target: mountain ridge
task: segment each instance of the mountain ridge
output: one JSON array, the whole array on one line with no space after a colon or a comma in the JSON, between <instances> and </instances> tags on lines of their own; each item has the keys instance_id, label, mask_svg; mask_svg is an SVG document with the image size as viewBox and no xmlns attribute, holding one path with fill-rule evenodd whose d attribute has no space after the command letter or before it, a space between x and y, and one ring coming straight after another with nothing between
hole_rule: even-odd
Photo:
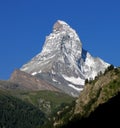
<instances>
[{"instance_id":1,"label":"mountain ridge","mask_svg":"<svg viewBox=\"0 0 120 128\"><path fill-rule=\"evenodd\" d=\"M25 90L29 90L36 91L42 90L57 91L61 91L59 90L49 83L48 83L45 81L39 78L39 79L36 77L32 76L29 74L25 72L21 71L18 69L16 69L12 74L9 80L10 82L17 83L21 88L22 86Z\"/></svg>"}]
</instances>

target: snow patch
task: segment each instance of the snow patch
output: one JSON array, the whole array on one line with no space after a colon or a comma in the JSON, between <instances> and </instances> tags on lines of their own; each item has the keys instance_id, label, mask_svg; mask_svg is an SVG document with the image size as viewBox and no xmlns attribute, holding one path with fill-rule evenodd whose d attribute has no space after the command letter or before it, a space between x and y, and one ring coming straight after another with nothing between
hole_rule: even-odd
<instances>
[{"instance_id":1,"label":"snow patch","mask_svg":"<svg viewBox=\"0 0 120 128\"><path fill-rule=\"evenodd\" d=\"M54 58L56 55L51 55L53 56L49 56L48 59Z\"/></svg>"},{"instance_id":2,"label":"snow patch","mask_svg":"<svg viewBox=\"0 0 120 128\"><path fill-rule=\"evenodd\" d=\"M76 78L74 77L70 77L63 75L64 79L74 84L79 85L84 85L85 84L85 80L80 78L81 77Z\"/></svg>"},{"instance_id":3,"label":"snow patch","mask_svg":"<svg viewBox=\"0 0 120 128\"><path fill-rule=\"evenodd\" d=\"M52 69L51 73L54 75L56 74Z\"/></svg>"},{"instance_id":4,"label":"snow patch","mask_svg":"<svg viewBox=\"0 0 120 128\"><path fill-rule=\"evenodd\" d=\"M78 88L71 84L69 84L67 85L78 91L82 91L84 89L82 88Z\"/></svg>"},{"instance_id":5,"label":"snow patch","mask_svg":"<svg viewBox=\"0 0 120 128\"><path fill-rule=\"evenodd\" d=\"M59 82L53 78L52 80L55 82Z\"/></svg>"},{"instance_id":6,"label":"snow patch","mask_svg":"<svg viewBox=\"0 0 120 128\"><path fill-rule=\"evenodd\" d=\"M41 73L42 71L41 70L37 73Z\"/></svg>"},{"instance_id":7,"label":"snow patch","mask_svg":"<svg viewBox=\"0 0 120 128\"><path fill-rule=\"evenodd\" d=\"M28 67L24 67L23 69L22 67L22 71L24 71L28 69Z\"/></svg>"},{"instance_id":8,"label":"snow patch","mask_svg":"<svg viewBox=\"0 0 120 128\"><path fill-rule=\"evenodd\" d=\"M68 25L67 26L69 25L65 22L60 20L58 20L59 23L64 25Z\"/></svg>"},{"instance_id":9,"label":"snow patch","mask_svg":"<svg viewBox=\"0 0 120 128\"><path fill-rule=\"evenodd\" d=\"M34 72L30 75L34 75L33 76L37 74L37 72Z\"/></svg>"}]
</instances>

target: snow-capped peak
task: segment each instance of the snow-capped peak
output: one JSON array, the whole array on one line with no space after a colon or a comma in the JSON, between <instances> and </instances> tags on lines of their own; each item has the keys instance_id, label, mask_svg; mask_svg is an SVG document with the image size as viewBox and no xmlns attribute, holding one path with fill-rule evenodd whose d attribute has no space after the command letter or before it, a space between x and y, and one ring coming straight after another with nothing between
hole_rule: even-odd
<instances>
[{"instance_id":1,"label":"snow-capped peak","mask_svg":"<svg viewBox=\"0 0 120 128\"><path fill-rule=\"evenodd\" d=\"M54 53L54 52L67 54L71 54L76 59L77 59L81 56L82 50L82 44L80 40L78 35L75 30L70 27L66 22L58 20L54 25L53 28L53 32L48 36L47 37L41 53L42 54L45 56L45 55Z\"/></svg>"},{"instance_id":2,"label":"snow-capped peak","mask_svg":"<svg viewBox=\"0 0 120 128\"><path fill-rule=\"evenodd\" d=\"M69 94L75 95L79 96L79 91L77 90L81 90L84 86L84 82L86 78L90 79L90 78L94 79L95 76L101 71L103 72L107 67L109 64L106 63L99 58L95 58L90 55L90 53L89 53L82 48L82 44L78 35L74 29L69 26L66 22L59 20L54 24L52 33L48 36L46 38L42 51L37 55L28 63L22 66L21 70L31 74L32 75L41 77L48 81L60 89Z\"/></svg>"},{"instance_id":3,"label":"snow-capped peak","mask_svg":"<svg viewBox=\"0 0 120 128\"><path fill-rule=\"evenodd\" d=\"M59 20L54 24L53 29L53 31L60 31L66 28L70 28L70 27L66 22Z\"/></svg>"},{"instance_id":4,"label":"snow-capped peak","mask_svg":"<svg viewBox=\"0 0 120 128\"><path fill-rule=\"evenodd\" d=\"M56 21L59 22L61 24L69 26L65 21L60 20Z\"/></svg>"}]
</instances>

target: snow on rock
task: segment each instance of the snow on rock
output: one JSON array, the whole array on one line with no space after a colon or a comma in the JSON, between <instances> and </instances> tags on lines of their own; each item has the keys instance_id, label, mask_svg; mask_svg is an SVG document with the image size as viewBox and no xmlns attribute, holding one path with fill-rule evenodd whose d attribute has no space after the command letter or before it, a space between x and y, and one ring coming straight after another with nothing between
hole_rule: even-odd
<instances>
[{"instance_id":1,"label":"snow on rock","mask_svg":"<svg viewBox=\"0 0 120 128\"><path fill-rule=\"evenodd\" d=\"M72 28L65 22L60 20L59 20L54 24L53 29L53 31L47 36L43 47L41 52L34 57L27 64L23 65L21 69L20 70L24 71L33 75L40 73L42 76L42 72L43 74L44 79L48 80L48 83L50 79L56 87L71 95L74 91L74 95L79 95L77 90L81 91L82 90L76 87L79 85L84 85L85 83L85 79L94 79L96 75L100 72L104 72L106 70L105 69L110 65L102 60L103 59L93 57L90 53L82 48L82 43L76 31ZM70 89L65 85L69 85ZM55 84L56 79L57 80L56 85ZM73 90L70 90L72 86Z\"/></svg>"},{"instance_id":2,"label":"snow on rock","mask_svg":"<svg viewBox=\"0 0 120 128\"><path fill-rule=\"evenodd\" d=\"M76 78L74 77L70 77L63 75L63 78L68 81L76 85L84 85L85 81L86 80L79 78L81 77Z\"/></svg>"},{"instance_id":3,"label":"snow on rock","mask_svg":"<svg viewBox=\"0 0 120 128\"><path fill-rule=\"evenodd\" d=\"M74 89L78 91L82 91L84 89L82 88L78 88L71 84L69 84L67 85Z\"/></svg>"},{"instance_id":4,"label":"snow on rock","mask_svg":"<svg viewBox=\"0 0 120 128\"><path fill-rule=\"evenodd\" d=\"M29 67L23 67L22 71L26 71Z\"/></svg>"},{"instance_id":5,"label":"snow on rock","mask_svg":"<svg viewBox=\"0 0 120 128\"><path fill-rule=\"evenodd\" d=\"M53 78L52 80L55 82L59 82Z\"/></svg>"},{"instance_id":6,"label":"snow on rock","mask_svg":"<svg viewBox=\"0 0 120 128\"><path fill-rule=\"evenodd\" d=\"M33 76L37 74L37 72L34 72L30 75L34 75Z\"/></svg>"},{"instance_id":7,"label":"snow on rock","mask_svg":"<svg viewBox=\"0 0 120 128\"><path fill-rule=\"evenodd\" d=\"M41 73L42 71L41 70L37 73Z\"/></svg>"}]
</instances>

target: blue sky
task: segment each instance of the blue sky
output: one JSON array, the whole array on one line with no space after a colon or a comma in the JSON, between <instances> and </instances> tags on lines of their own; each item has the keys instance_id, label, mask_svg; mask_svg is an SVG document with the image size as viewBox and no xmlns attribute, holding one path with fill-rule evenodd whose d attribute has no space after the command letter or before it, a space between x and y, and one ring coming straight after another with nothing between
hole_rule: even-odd
<instances>
[{"instance_id":1,"label":"blue sky","mask_svg":"<svg viewBox=\"0 0 120 128\"><path fill-rule=\"evenodd\" d=\"M64 21L68 23L71 27L75 29L79 36L83 44L83 48L89 51L92 55L96 57L98 56L109 63L119 67L120 65L119 57L120 55L120 1L118 0L0 0L0 79L8 79L13 71L15 69L19 68L33 57L40 52L44 43L46 35L49 35L52 30L53 24L59 19Z\"/></svg>"}]
</instances>

